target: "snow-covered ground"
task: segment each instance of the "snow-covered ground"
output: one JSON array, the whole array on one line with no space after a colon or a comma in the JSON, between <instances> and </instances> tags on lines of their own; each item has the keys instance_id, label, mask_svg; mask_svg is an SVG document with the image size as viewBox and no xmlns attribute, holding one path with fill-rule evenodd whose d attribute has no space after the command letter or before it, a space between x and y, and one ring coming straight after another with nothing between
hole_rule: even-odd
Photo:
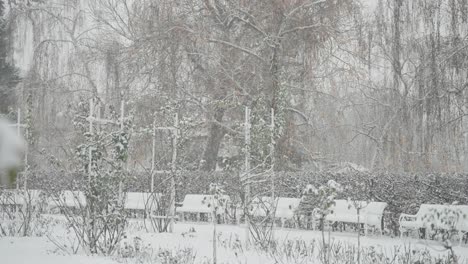
<instances>
[{"instance_id":1,"label":"snow-covered ground","mask_svg":"<svg viewBox=\"0 0 468 264\"><path fill-rule=\"evenodd\" d=\"M59 264L63 263L70 264L102 264L125 263L137 263L136 259L124 259L116 257L109 257L87 256L81 252L75 255L63 254L63 251L57 250L57 246L46 237L29 237L23 238L1 237L0 242L0 263L13 264ZM135 236L140 238L147 254L157 254L163 250L192 249L195 254L197 263L210 263L212 254L212 226L205 223L177 223L173 234L163 233L147 233L142 231L132 232L128 235L131 242ZM248 250L240 246L239 241L243 241L245 236L245 228L226 225L217 225L219 242L218 251L218 263L276 263L269 255L253 249ZM440 243L434 241L430 241L407 238L402 239L397 238L375 236L362 237L361 243L365 247L373 246L377 252L381 251L391 255L397 248L401 250L410 246L415 250L428 249L434 256L447 254ZM321 241L321 233L317 231L286 229L276 229L275 236L280 243L288 240ZM356 233L340 232L331 232L331 241L353 244L357 243ZM454 251L461 259L461 263L468 263L468 245L454 246ZM54 234L58 237L64 234Z\"/></svg>"},{"instance_id":2,"label":"snow-covered ground","mask_svg":"<svg viewBox=\"0 0 468 264\"><path fill-rule=\"evenodd\" d=\"M103 257L87 256L83 254L77 255L66 255L56 252L56 246L45 237L2 237L0 240L0 263L5 264L112 264L116 263L114 260Z\"/></svg>"}]
</instances>

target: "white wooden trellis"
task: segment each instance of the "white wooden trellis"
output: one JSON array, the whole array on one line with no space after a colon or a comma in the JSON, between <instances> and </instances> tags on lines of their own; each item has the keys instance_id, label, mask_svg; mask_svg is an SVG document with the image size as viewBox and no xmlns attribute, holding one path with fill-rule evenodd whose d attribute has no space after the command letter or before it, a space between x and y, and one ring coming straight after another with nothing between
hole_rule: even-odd
<instances>
[{"instance_id":1,"label":"white wooden trellis","mask_svg":"<svg viewBox=\"0 0 468 264\"><path fill-rule=\"evenodd\" d=\"M247 210L248 204L250 201L251 192L250 179L251 165L250 167L251 154L250 156L251 144L251 109L247 106L245 109L244 137L245 141L244 179L246 180L244 210ZM271 169L270 181L271 185L271 195L272 201L275 201L275 174L274 170L275 162L275 144L276 146L275 137L275 112L273 108L271 108L271 121L270 125L271 139L270 147ZM250 223L248 219L245 219L246 225L246 245L247 247L251 244L250 237ZM274 230L272 230L272 236L274 236ZM274 218L273 220L273 228L274 226Z\"/></svg>"},{"instance_id":2,"label":"white wooden trellis","mask_svg":"<svg viewBox=\"0 0 468 264\"><path fill-rule=\"evenodd\" d=\"M154 180L155 174L171 174L171 186L169 214L168 216L170 221L168 229L168 232L172 233L174 229L175 207L175 198L176 194L175 187L176 162L177 158L177 149L179 130L179 120L177 112L174 119L174 126L170 127L156 127L156 121L153 122L152 145L152 150L151 173L151 193L154 193ZM172 150L171 169L170 171L160 170L155 170L155 164L156 142L156 130L166 130L171 131L172 135Z\"/></svg>"},{"instance_id":3,"label":"white wooden trellis","mask_svg":"<svg viewBox=\"0 0 468 264\"><path fill-rule=\"evenodd\" d=\"M100 118L100 108L98 108L98 117L94 117L95 111L95 102L94 98L91 98L89 104L90 102L90 110L89 115L86 119L89 123L89 130L90 134L94 134L94 124L100 125L104 125L109 124L119 125L122 132L124 128L125 112L125 103L123 99L121 100L120 115L120 119L117 123L116 121L102 118ZM88 170L88 180L91 181L92 155L92 150L90 147L88 155L89 159ZM119 202L123 202L123 184L121 180L119 183Z\"/></svg>"},{"instance_id":4,"label":"white wooden trellis","mask_svg":"<svg viewBox=\"0 0 468 264\"><path fill-rule=\"evenodd\" d=\"M245 139L245 151L244 170L245 170L244 174L244 178L246 181L245 191L244 204L244 213L248 213L248 208L250 201L250 159L251 159L250 155L251 137L250 138L251 126L250 117L251 111L249 107L245 107L245 122L244 133ZM245 217L246 229L246 248L250 247L250 219L247 217Z\"/></svg>"},{"instance_id":5,"label":"white wooden trellis","mask_svg":"<svg viewBox=\"0 0 468 264\"><path fill-rule=\"evenodd\" d=\"M274 108L271 108L271 127L270 125L271 133L270 153L271 165L271 191L272 201L275 201L275 170L274 172L275 166L275 144L276 146L275 137L275 113ZM274 240L274 224L275 222L273 218L273 222L272 237Z\"/></svg>"},{"instance_id":6,"label":"white wooden trellis","mask_svg":"<svg viewBox=\"0 0 468 264\"><path fill-rule=\"evenodd\" d=\"M9 127L15 127L17 130L17 135L21 137L21 128L24 128L27 132L28 126L27 124L22 124L21 121L21 110L22 109L18 108L17 113L17 122L14 124L9 125ZM22 172L24 179L23 187L25 191L26 189L27 191L28 177L28 146L26 146L25 150L24 161L24 171ZM19 189L19 183L17 180L16 184L16 188ZM27 140L26 143L27 144Z\"/></svg>"}]
</instances>

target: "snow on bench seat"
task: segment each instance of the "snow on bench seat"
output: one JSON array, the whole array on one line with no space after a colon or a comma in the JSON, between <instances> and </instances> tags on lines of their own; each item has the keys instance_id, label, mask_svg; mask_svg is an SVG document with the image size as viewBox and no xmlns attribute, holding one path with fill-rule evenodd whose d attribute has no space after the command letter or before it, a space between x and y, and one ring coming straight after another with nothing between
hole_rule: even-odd
<instances>
[{"instance_id":1,"label":"snow on bench seat","mask_svg":"<svg viewBox=\"0 0 468 264\"><path fill-rule=\"evenodd\" d=\"M440 230L454 230L458 231L460 239L460 243L464 233L468 232L468 205L452 205L430 204L422 204L415 215L401 213L399 220L400 237L405 231L422 229L423 228L427 230L425 234L427 239L428 232L427 231L439 229Z\"/></svg>"}]
</instances>

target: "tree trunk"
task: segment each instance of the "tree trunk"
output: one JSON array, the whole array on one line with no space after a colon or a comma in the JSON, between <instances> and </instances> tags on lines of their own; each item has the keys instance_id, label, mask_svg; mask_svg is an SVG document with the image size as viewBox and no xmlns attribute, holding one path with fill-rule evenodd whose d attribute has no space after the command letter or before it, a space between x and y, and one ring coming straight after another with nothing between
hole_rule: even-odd
<instances>
[{"instance_id":1,"label":"tree trunk","mask_svg":"<svg viewBox=\"0 0 468 264\"><path fill-rule=\"evenodd\" d=\"M404 104L400 91L401 84L402 68L400 60L401 54L400 52L401 48L401 33L400 26L401 14L402 0L394 0L393 17L393 43L392 50L393 72L393 90L390 97L391 103L395 106L394 109L399 109ZM392 130L391 137L392 142L390 146L390 166L399 166L401 165L400 161L402 152L399 147L396 146L396 144L400 145L403 144L402 139L402 133L401 122L400 118L396 118L395 123Z\"/></svg>"},{"instance_id":2,"label":"tree trunk","mask_svg":"<svg viewBox=\"0 0 468 264\"><path fill-rule=\"evenodd\" d=\"M226 133L225 129L218 124L218 122L221 123L225 112L225 109L221 107L217 107L214 111L214 115L213 117L215 121L210 126L209 133L204 152L203 157L204 162L201 167L202 170L207 171L213 171L216 169L218 154L221 142L223 138Z\"/></svg>"}]
</instances>

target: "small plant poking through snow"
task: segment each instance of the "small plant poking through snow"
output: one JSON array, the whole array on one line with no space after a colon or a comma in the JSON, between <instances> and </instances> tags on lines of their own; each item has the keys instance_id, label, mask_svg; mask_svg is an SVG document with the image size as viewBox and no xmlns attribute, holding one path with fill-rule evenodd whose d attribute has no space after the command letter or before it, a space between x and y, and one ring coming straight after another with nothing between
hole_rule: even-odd
<instances>
[{"instance_id":1,"label":"small plant poking through snow","mask_svg":"<svg viewBox=\"0 0 468 264\"><path fill-rule=\"evenodd\" d=\"M187 232L183 232L181 235L183 236L181 237L188 237L192 238L195 237L196 231L194 227L191 227Z\"/></svg>"},{"instance_id":2,"label":"small plant poking through snow","mask_svg":"<svg viewBox=\"0 0 468 264\"><path fill-rule=\"evenodd\" d=\"M213 232L213 264L217 264L217 235L216 226L218 219L218 215L224 215L224 209L226 206L227 201L228 203L227 197L224 190L222 186L215 183L211 183L209 191L212 195L212 199L210 199L208 206L211 207L212 214Z\"/></svg>"},{"instance_id":3,"label":"small plant poking through snow","mask_svg":"<svg viewBox=\"0 0 468 264\"><path fill-rule=\"evenodd\" d=\"M333 207L335 204L335 199L339 193L343 191L342 185L333 180L329 180L326 185L322 185L317 189L312 185L308 185L303 192L302 200L306 203L312 201L313 201L309 208L312 212L312 218L314 218L312 225L315 225L315 219L319 219L319 225L322 231L323 257L322 261L325 263L329 263L329 247L330 241L326 242L325 237L324 229L325 225L325 221L326 216L333 212Z\"/></svg>"}]
</instances>

